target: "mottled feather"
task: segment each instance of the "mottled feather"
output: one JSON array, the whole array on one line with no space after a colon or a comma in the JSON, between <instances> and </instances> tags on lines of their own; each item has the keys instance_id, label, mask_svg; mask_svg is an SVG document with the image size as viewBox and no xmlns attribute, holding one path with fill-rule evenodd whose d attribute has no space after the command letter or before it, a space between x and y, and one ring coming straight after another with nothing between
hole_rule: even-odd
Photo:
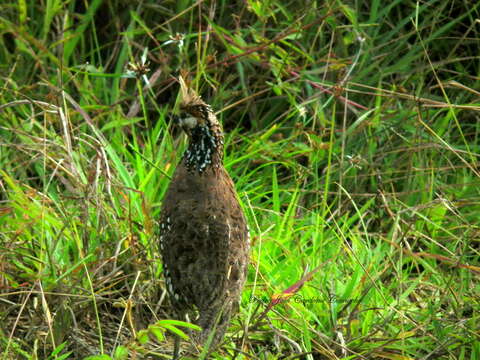
<instances>
[{"instance_id":1,"label":"mottled feather","mask_svg":"<svg viewBox=\"0 0 480 360\"><path fill-rule=\"evenodd\" d=\"M246 220L237 198L233 182L223 165L223 135L221 126L211 109L193 90L188 88L184 80L180 78L182 98L181 108L190 119L180 123L189 137L189 145L176 169L163 201L159 227L160 233L160 244L167 290L178 317L182 319L188 314L191 320L198 316L196 323L204 329L196 338L197 343L203 343L215 327L214 346L221 340L228 326L231 316L236 311L245 280L249 257L249 238Z\"/></svg>"}]
</instances>

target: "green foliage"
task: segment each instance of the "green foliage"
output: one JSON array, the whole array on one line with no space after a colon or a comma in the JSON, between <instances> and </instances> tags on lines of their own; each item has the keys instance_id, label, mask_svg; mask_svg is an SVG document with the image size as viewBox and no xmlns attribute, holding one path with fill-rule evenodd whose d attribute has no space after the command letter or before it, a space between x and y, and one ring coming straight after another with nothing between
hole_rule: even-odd
<instances>
[{"instance_id":1,"label":"green foliage","mask_svg":"<svg viewBox=\"0 0 480 360\"><path fill-rule=\"evenodd\" d=\"M226 132L225 166L233 178L250 224L252 248L248 282L238 316L216 358L249 358L274 359L283 357L412 359L417 358L479 359L479 185L478 23L480 2L382 2L210 1L144 2L51 0L40 2L20 1L0 4L0 353L2 359L126 359L130 356L162 356L171 351L171 333L186 339L185 323L168 320L170 311L162 296L163 284L154 229L163 195L185 143L169 119L177 108L178 87L173 79L183 70L207 102L218 111ZM291 294L285 291L318 266L318 270Z\"/></svg>"}]
</instances>

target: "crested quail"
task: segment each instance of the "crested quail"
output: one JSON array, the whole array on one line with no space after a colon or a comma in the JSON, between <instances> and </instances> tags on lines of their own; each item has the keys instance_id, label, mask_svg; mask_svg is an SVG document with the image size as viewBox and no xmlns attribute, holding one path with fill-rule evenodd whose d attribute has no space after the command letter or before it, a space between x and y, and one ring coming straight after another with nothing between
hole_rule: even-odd
<instances>
[{"instance_id":1,"label":"crested quail","mask_svg":"<svg viewBox=\"0 0 480 360\"><path fill-rule=\"evenodd\" d=\"M210 107L179 77L182 100L180 107L184 117L178 117L178 123L189 138L188 147L177 167L163 201L159 226L159 237L166 287L177 316L182 320L192 320L202 328L202 332L192 335L197 344L204 344L213 331L210 346L211 350L221 341L228 326L231 317L238 307L240 295L245 281L249 257L250 238L246 221L236 196L233 182L223 165L223 152L224 138L221 125ZM178 357L178 339L175 351Z\"/></svg>"}]
</instances>

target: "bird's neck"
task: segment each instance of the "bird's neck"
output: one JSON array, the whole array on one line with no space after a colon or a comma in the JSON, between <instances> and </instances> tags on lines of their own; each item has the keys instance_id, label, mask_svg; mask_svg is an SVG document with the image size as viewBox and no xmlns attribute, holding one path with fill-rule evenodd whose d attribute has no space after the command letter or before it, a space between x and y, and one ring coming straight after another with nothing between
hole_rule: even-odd
<instances>
[{"instance_id":1,"label":"bird's neck","mask_svg":"<svg viewBox=\"0 0 480 360\"><path fill-rule=\"evenodd\" d=\"M183 156L183 161L189 171L196 172L201 174L210 168L216 169L221 166L223 159L223 146L224 138L220 129L212 129L206 126L200 126L193 129L190 137L190 141L188 147Z\"/></svg>"}]
</instances>

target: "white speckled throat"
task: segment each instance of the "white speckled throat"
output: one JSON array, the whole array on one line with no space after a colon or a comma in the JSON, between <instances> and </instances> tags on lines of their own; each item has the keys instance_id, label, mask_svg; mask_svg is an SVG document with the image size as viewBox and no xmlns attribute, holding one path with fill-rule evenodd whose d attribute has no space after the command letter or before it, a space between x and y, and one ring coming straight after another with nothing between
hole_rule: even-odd
<instances>
[{"instance_id":1,"label":"white speckled throat","mask_svg":"<svg viewBox=\"0 0 480 360\"><path fill-rule=\"evenodd\" d=\"M202 124L190 129L188 149L184 152L183 160L188 169L192 171L196 171L199 173L203 173L208 167L212 166L218 168L223 158L223 136L213 131L208 125Z\"/></svg>"}]
</instances>

